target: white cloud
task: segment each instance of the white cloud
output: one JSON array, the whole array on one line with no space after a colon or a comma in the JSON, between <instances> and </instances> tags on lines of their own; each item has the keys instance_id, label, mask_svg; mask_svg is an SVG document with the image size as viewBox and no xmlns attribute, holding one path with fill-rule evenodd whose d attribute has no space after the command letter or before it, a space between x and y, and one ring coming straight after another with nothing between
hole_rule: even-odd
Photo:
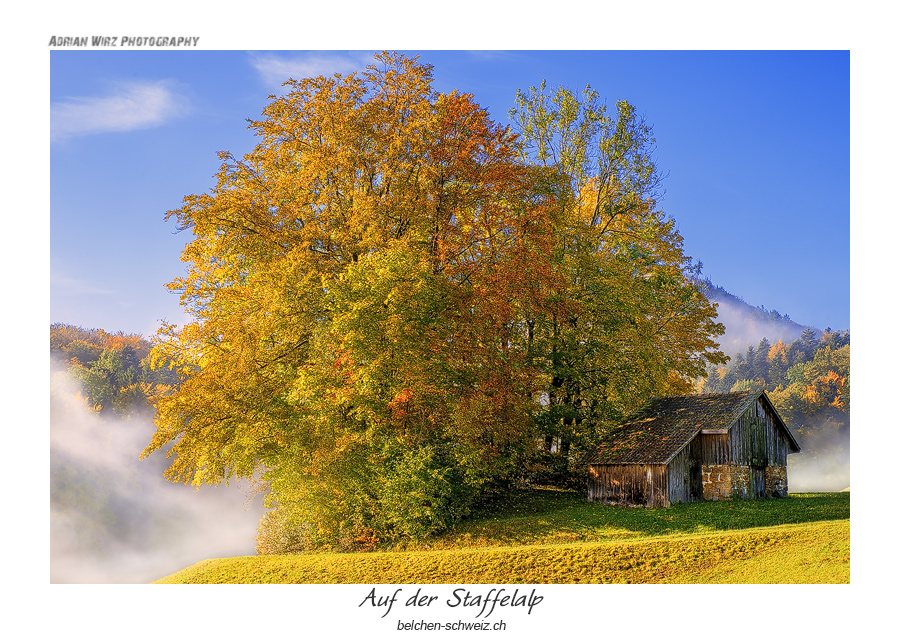
<instances>
[{"instance_id":1,"label":"white cloud","mask_svg":"<svg viewBox=\"0 0 900 634\"><path fill-rule=\"evenodd\" d=\"M106 295L113 294L115 291L98 286L88 281L61 275L51 270L51 292L55 295L75 296L84 295Z\"/></svg>"},{"instance_id":2,"label":"white cloud","mask_svg":"<svg viewBox=\"0 0 900 634\"><path fill-rule=\"evenodd\" d=\"M64 100L51 104L51 141L69 137L108 132L120 132L157 127L171 120L185 115L189 109L187 99L176 92L174 82L167 80L153 82L119 83L111 95L100 97L69 97Z\"/></svg>"},{"instance_id":3,"label":"white cloud","mask_svg":"<svg viewBox=\"0 0 900 634\"><path fill-rule=\"evenodd\" d=\"M353 52L313 52L315 53L296 54L289 57L270 53L251 53L250 63L257 70L266 86L279 87L289 79L300 79L322 75L329 76L339 73L345 75L362 70L373 61L373 55L369 53Z\"/></svg>"}]
</instances>

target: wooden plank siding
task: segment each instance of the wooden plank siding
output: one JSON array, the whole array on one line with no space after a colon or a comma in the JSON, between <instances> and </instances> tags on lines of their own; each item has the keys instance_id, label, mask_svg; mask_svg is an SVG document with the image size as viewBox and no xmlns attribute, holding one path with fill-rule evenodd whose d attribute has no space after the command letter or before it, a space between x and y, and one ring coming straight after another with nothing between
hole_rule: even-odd
<instances>
[{"instance_id":1,"label":"wooden plank siding","mask_svg":"<svg viewBox=\"0 0 900 634\"><path fill-rule=\"evenodd\" d=\"M787 456L790 450L787 438L777 421L775 412L761 398L757 402L757 414L760 418L765 420L766 438L766 450L769 465L782 466L787 466Z\"/></svg>"},{"instance_id":2,"label":"wooden plank siding","mask_svg":"<svg viewBox=\"0 0 900 634\"><path fill-rule=\"evenodd\" d=\"M732 461L731 442L730 436L727 432L711 434L703 433L700 436L702 444L702 464L709 465L723 465L728 464Z\"/></svg>"},{"instance_id":3,"label":"wooden plank siding","mask_svg":"<svg viewBox=\"0 0 900 634\"><path fill-rule=\"evenodd\" d=\"M753 498L758 499L763 499L766 497L765 482L765 478L766 468L753 466L750 469L750 490Z\"/></svg>"},{"instance_id":4,"label":"wooden plank siding","mask_svg":"<svg viewBox=\"0 0 900 634\"><path fill-rule=\"evenodd\" d=\"M667 465L589 465L589 500L624 505L657 506L669 506L667 495Z\"/></svg>"},{"instance_id":5,"label":"wooden plank siding","mask_svg":"<svg viewBox=\"0 0 900 634\"><path fill-rule=\"evenodd\" d=\"M667 466L667 486L668 484L667 496L669 503L677 503L689 501L690 495L690 485L689 478L690 468L689 451L687 446L672 458Z\"/></svg>"}]
</instances>

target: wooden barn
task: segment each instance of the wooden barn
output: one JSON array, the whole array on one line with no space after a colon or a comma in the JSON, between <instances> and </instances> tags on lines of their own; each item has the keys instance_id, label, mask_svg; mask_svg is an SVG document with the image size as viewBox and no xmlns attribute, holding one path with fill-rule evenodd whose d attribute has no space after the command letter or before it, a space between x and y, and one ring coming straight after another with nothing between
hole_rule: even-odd
<instances>
[{"instance_id":1,"label":"wooden barn","mask_svg":"<svg viewBox=\"0 0 900 634\"><path fill-rule=\"evenodd\" d=\"M621 424L610 431L592 454L584 461L588 467L588 500L608 503L665 507L674 503L733 498L785 497L788 491L787 455L801 449L765 393L765 391L657 397L651 399Z\"/></svg>"}]
</instances>

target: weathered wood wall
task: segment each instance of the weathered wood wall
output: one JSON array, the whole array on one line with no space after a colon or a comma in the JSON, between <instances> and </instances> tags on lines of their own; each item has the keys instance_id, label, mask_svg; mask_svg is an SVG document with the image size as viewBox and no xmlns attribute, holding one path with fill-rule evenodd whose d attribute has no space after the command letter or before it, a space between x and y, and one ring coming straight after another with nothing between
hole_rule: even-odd
<instances>
[{"instance_id":1,"label":"weathered wood wall","mask_svg":"<svg viewBox=\"0 0 900 634\"><path fill-rule=\"evenodd\" d=\"M690 487L689 476L690 468L689 453L686 447L670 460L667 466L667 484L668 486L667 497L670 503L676 503L689 501L689 493Z\"/></svg>"},{"instance_id":2,"label":"weathered wood wall","mask_svg":"<svg viewBox=\"0 0 900 634\"><path fill-rule=\"evenodd\" d=\"M745 465L761 468L771 465L787 466L788 441L776 422L773 411L759 399L754 407L749 408L731 428L728 435L731 446L731 460L734 464Z\"/></svg>"},{"instance_id":3,"label":"weathered wood wall","mask_svg":"<svg viewBox=\"0 0 900 634\"><path fill-rule=\"evenodd\" d=\"M766 420L765 428L766 426L767 442L768 465L783 466L787 466L787 456L790 450L788 439L781 427L777 422L775 417L775 413L761 399L757 401L758 416Z\"/></svg>"},{"instance_id":4,"label":"weathered wood wall","mask_svg":"<svg viewBox=\"0 0 900 634\"><path fill-rule=\"evenodd\" d=\"M709 465L721 465L730 464L732 459L731 440L729 433L709 434L700 434L702 446L702 464Z\"/></svg>"},{"instance_id":5,"label":"weathered wood wall","mask_svg":"<svg viewBox=\"0 0 900 634\"><path fill-rule=\"evenodd\" d=\"M668 506L670 503L667 496L667 465L589 465L588 498L591 501L625 505Z\"/></svg>"},{"instance_id":6,"label":"weathered wood wall","mask_svg":"<svg viewBox=\"0 0 900 634\"><path fill-rule=\"evenodd\" d=\"M766 468L754 466L750 468L750 489L752 497L757 499L766 498L766 489L765 485L766 477Z\"/></svg>"}]
</instances>

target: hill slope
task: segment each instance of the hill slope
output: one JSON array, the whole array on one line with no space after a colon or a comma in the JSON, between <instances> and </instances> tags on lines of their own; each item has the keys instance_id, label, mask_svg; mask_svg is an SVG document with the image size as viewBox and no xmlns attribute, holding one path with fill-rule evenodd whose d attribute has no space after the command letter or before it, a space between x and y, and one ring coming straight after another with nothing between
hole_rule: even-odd
<instances>
[{"instance_id":1,"label":"hill slope","mask_svg":"<svg viewBox=\"0 0 900 634\"><path fill-rule=\"evenodd\" d=\"M845 583L849 581L849 493L792 495L784 500L750 500L676 505L667 509L621 508L587 503L579 493L543 490L515 495L509 506L469 519L445 536L419 543L395 543L381 552L275 555L207 560L162 579L157 583L367 583L736 583Z\"/></svg>"},{"instance_id":2,"label":"hill slope","mask_svg":"<svg viewBox=\"0 0 900 634\"><path fill-rule=\"evenodd\" d=\"M714 534L590 543L574 545L508 547L478 550L426 551L389 553L301 555L279 555L207 560L161 580L156 583L306 583L401 584L424 583L440 584L681 583L849 583L849 519L826 522L719 532Z\"/></svg>"}]
</instances>

